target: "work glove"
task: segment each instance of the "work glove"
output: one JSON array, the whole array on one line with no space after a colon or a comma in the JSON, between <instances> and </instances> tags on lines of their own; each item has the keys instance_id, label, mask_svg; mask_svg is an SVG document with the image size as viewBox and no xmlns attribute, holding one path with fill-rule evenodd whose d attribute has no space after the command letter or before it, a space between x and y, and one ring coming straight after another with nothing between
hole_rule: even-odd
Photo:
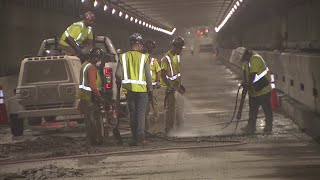
<instances>
[{"instance_id":1,"label":"work glove","mask_svg":"<svg viewBox=\"0 0 320 180\"><path fill-rule=\"evenodd\" d=\"M81 49L78 45L76 48L76 52L79 57L82 56L83 56L83 54Z\"/></svg>"},{"instance_id":2,"label":"work glove","mask_svg":"<svg viewBox=\"0 0 320 180\"><path fill-rule=\"evenodd\" d=\"M243 82L241 82L241 87L242 85L243 89L248 89L249 87L247 83Z\"/></svg>"},{"instance_id":3,"label":"work glove","mask_svg":"<svg viewBox=\"0 0 320 180\"><path fill-rule=\"evenodd\" d=\"M116 79L116 84L119 89L121 86L121 80Z\"/></svg>"},{"instance_id":4,"label":"work glove","mask_svg":"<svg viewBox=\"0 0 320 180\"><path fill-rule=\"evenodd\" d=\"M167 94L170 94L175 92L175 89L172 87L171 87L167 90Z\"/></svg>"},{"instance_id":5,"label":"work glove","mask_svg":"<svg viewBox=\"0 0 320 180\"><path fill-rule=\"evenodd\" d=\"M148 100L151 101L152 101L153 95L152 91L148 91Z\"/></svg>"},{"instance_id":6,"label":"work glove","mask_svg":"<svg viewBox=\"0 0 320 180\"><path fill-rule=\"evenodd\" d=\"M161 87L160 82L155 82L157 83L153 86L157 89L160 89Z\"/></svg>"},{"instance_id":7,"label":"work glove","mask_svg":"<svg viewBox=\"0 0 320 180\"><path fill-rule=\"evenodd\" d=\"M106 103L105 102L104 98L101 96L95 96L94 99L97 103L102 104Z\"/></svg>"},{"instance_id":8,"label":"work glove","mask_svg":"<svg viewBox=\"0 0 320 180\"><path fill-rule=\"evenodd\" d=\"M184 94L186 90L184 86L182 85L181 84L178 90L178 91L182 96Z\"/></svg>"}]
</instances>

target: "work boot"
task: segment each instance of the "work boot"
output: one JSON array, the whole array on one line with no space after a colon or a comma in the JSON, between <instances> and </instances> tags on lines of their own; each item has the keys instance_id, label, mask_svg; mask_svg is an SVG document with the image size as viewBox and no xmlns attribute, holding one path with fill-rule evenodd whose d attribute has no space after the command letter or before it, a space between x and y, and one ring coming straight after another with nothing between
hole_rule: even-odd
<instances>
[{"instance_id":1,"label":"work boot","mask_svg":"<svg viewBox=\"0 0 320 180\"><path fill-rule=\"evenodd\" d=\"M254 134L256 132L256 128L254 127L252 127L248 125L240 129L245 133L248 134Z\"/></svg>"},{"instance_id":2,"label":"work boot","mask_svg":"<svg viewBox=\"0 0 320 180\"><path fill-rule=\"evenodd\" d=\"M272 131L272 124L268 124L264 127L263 132L267 133L271 133Z\"/></svg>"},{"instance_id":3,"label":"work boot","mask_svg":"<svg viewBox=\"0 0 320 180\"><path fill-rule=\"evenodd\" d=\"M137 142L133 140L127 143L129 144L127 145L132 146L137 146Z\"/></svg>"}]
</instances>

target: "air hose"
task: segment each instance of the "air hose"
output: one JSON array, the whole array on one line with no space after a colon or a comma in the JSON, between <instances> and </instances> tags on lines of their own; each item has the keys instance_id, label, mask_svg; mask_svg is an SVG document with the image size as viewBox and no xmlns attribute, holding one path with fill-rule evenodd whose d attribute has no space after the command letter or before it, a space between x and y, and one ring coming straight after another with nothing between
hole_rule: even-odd
<instances>
[{"instance_id":1,"label":"air hose","mask_svg":"<svg viewBox=\"0 0 320 180\"><path fill-rule=\"evenodd\" d=\"M227 128L231 123L233 123L234 118L236 113L238 101L238 97L240 92L240 90L242 86L243 85L239 85L237 92L236 99L236 100L233 113L232 117L228 123L221 129L223 129ZM238 125L238 120L237 123Z\"/></svg>"}]
</instances>

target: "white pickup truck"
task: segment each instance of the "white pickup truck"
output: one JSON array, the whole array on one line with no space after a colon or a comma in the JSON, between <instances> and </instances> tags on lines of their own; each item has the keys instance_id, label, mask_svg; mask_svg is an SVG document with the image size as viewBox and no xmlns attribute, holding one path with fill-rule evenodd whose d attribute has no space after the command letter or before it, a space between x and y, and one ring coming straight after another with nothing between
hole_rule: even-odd
<instances>
[{"instance_id":1,"label":"white pickup truck","mask_svg":"<svg viewBox=\"0 0 320 180\"><path fill-rule=\"evenodd\" d=\"M37 56L24 58L21 63L16 96L21 107L18 113L19 119L11 120L11 124L15 130L13 135L18 136L23 134L23 119L33 119L52 121L59 121L75 119L79 122L83 122L83 118L77 109L78 101L75 97L77 89L79 85L79 79L81 66L81 62L79 58L75 56L65 56L61 55L57 45L59 39L46 39L42 43ZM94 36L95 47L101 48L105 53L104 66L100 68L103 82L105 83L101 89L105 92L104 94L109 101L115 101L117 96L117 87L115 81L115 71L119 59L112 41L108 37L102 36ZM122 109L126 109L126 102L124 94L120 95Z\"/></svg>"}]
</instances>

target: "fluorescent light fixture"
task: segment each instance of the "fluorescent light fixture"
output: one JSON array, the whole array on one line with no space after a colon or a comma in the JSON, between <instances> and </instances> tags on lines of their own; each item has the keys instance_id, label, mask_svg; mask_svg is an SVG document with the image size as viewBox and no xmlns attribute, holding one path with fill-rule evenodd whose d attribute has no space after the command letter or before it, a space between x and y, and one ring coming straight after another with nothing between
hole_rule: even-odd
<instances>
[{"instance_id":1,"label":"fluorescent light fixture","mask_svg":"<svg viewBox=\"0 0 320 180\"><path fill-rule=\"evenodd\" d=\"M116 10L114 8L112 11L112 14L115 14Z\"/></svg>"},{"instance_id":2,"label":"fluorescent light fixture","mask_svg":"<svg viewBox=\"0 0 320 180\"><path fill-rule=\"evenodd\" d=\"M127 13L125 16L125 19L128 19L129 15Z\"/></svg>"},{"instance_id":3,"label":"fluorescent light fixture","mask_svg":"<svg viewBox=\"0 0 320 180\"><path fill-rule=\"evenodd\" d=\"M234 5L234 9L236 10L237 9L237 5Z\"/></svg>"},{"instance_id":4,"label":"fluorescent light fixture","mask_svg":"<svg viewBox=\"0 0 320 180\"><path fill-rule=\"evenodd\" d=\"M236 3L237 6L240 6L240 2L238 0Z\"/></svg>"},{"instance_id":5,"label":"fluorescent light fixture","mask_svg":"<svg viewBox=\"0 0 320 180\"><path fill-rule=\"evenodd\" d=\"M82 4L85 0L81 0Z\"/></svg>"},{"instance_id":6,"label":"fluorescent light fixture","mask_svg":"<svg viewBox=\"0 0 320 180\"><path fill-rule=\"evenodd\" d=\"M143 23L141 22L143 21L139 20L139 24Z\"/></svg>"},{"instance_id":7,"label":"fluorescent light fixture","mask_svg":"<svg viewBox=\"0 0 320 180\"><path fill-rule=\"evenodd\" d=\"M150 24L146 23L146 27L150 26L148 25Z\"/></svg>"},{"instance_id":8,"label":"fluorescent light fixture","mask_svg":"<svg viewBox=\"0 0 320 180\"><path fill-rule=\"evenodd\" d=\"M122 11L120 11L119 14L120 18L123 14Z\"/></svg>"},{"instance_id":9,"label":"fluorescent light fixture","mask_svg":"<svg viewBox=\"0 0 320 180\"><path fill-rule=\"evenodd\" d=\"M143 23L142 23L144 27L146 23L144 21Z\"/></svg>"},{"instance_id":10,"label":"fluorescent light fixture","mask_svg":"<svg viewBox=\"0 0 320 180\"><path fill-rule=\"evenodd\" d=\"M138 21L137 17L135 20L135 23L139 22Z\"/></svg>"},{"instance_id":11,"label":"fluorescent light fixture","mask_svg":"<svg viewBox=\"0 0 320 180\"><path fill-rule=\"evenodd\" d=\"M108 8L107 5L104 5L104 10L105 12Z\"/></svg>"},{"instance_id":12,"label":"fluorescent light fixture","mask_svg":"<svg viewBox=\"0 0 320 180\"><path fill-rule=\"evenodd\" d=\"M243 0L238 0L241 2L243 2Z\"/></svg>"},{"instance_id":13,"label":"fluorescent light fixture","mask_svg":"<svg viewBox=\"0 0 320 180\"><path fill-rule=\"evenodd\" d=\"M98 3L97 1L94 1L94 7L97 7Z\"/></svg>"},{"instance_id":14,"label":"fluorescent light fixture","mask_svg":"<svg viewBox=\"0 0 320 180\"><path fill-rule=\"evenodd\" d=\"M132 17L131 16L130 21L133 21L134 18Z\"/></svg>"}]
</instances>

